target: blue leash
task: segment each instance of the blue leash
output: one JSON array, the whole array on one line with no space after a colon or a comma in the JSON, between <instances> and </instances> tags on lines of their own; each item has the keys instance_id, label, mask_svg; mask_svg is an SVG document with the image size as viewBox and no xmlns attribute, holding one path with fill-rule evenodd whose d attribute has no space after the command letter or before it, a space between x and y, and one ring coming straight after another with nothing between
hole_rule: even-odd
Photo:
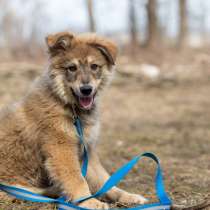
<instances>
[{"instance_id":1,"label":"blue leash","mask_svg":"<svg viewBox=\"0 0 210 210\"><path fill-rule=\"evenodd\" d=\"M83 208L76 205L81 202L87 200L91 198L96 198L103 195L113 187L117 185L128 173L137 163L142 157L147 157L155 161L157 165L155 180L156 195L160 202L150 204L140 205L135 207L127 208L122 208L128 210L168 210L172 207L172 202L166 192L165 192L161 167L158 158L154 154L150 153L144 153L135 157L115 172L106 182L99 191L98 191L93 195L81 198L77 200L72 202L73 203L65 202L64 198L55 199L44 196L19 188L2 184L0 184L0 190L1 190L19 199L33 202L46 203L54 203L58 205L58 210L70 210L74 209L85 210L90 210L92 209ZM87 175L88 161L88 152L83 140L83 131L80 119L76 118L74 123L81 145L83 145L83 160L81 170L83 176Z\"/></svg>"},{"instance_id":2,"label":"blue leash","mask_svg":"<svg viewBox=\"0 0 210 210\"><path fill-rule=\"evenodd\" d=\"M88 167L88 152L86 146L84 142L83 131L81 121L77 116L74 120L74 125L76 129L77 133L80 143L83 147L83 154L82 161L81 172L84 178L86 176Z\"/></svg>"}]
</instances>

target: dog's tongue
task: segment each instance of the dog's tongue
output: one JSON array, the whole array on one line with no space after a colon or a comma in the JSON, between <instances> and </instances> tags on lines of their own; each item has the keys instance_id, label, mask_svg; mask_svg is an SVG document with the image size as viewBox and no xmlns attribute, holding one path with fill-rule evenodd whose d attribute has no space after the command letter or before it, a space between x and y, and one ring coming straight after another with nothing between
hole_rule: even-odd
<instances>
[{"instance_id":1,"label":"dog's tongue","mask_svg":"<svg viewBox=\"0 0 210 210\"><path fill-rule=\"evenodd\" d=\"M86 109L90 109L92 107L93 101L93 97L80 97L79 100L79 102L82 107L82 108Z\"/></svg>"}]
</instances>

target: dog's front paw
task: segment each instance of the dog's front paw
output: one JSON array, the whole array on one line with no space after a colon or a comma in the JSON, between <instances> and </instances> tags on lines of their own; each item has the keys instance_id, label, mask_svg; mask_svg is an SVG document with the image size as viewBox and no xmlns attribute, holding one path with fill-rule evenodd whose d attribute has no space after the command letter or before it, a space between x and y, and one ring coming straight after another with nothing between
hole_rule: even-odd
<instances>
[{"instance_id":1,"label":"dog's front paw","mask_svg":"<svg viewBox=\"0 0 210 210\"><path fill-rule=\"evenodd\" d=\"M131 204L143 204L148 202L148 200L142 196L137 194L128 193L124 193L120 196L119 201L120 203Z\"/></svg>"},{"instance_id":2,"label":"dog's front paw","mask_svg":"<svg viewBox=\"0 0 210 210\"><path fill-rule=\"evenodd\" d=\"M105 203L93 198L94 199L90 199L83 202L79 205L81 207L93 209L109 209L109 205L106 203Z\"/></svg>"}]
</instances>

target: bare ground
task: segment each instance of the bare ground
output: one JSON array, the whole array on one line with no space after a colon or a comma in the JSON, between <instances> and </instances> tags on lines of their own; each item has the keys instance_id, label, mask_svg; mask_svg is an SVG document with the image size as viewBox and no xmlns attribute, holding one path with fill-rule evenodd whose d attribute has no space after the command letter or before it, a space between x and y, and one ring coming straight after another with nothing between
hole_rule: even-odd
<instances>
[{"instance_id":1,"label":"bare ground","mask_svg":"<svg viewBox=\"0 0 210 210\"><path fill-rule=\"evenodd\" d=\"M159 61L156 54L155 59L149 57L147 62L155 64L161 68L161 77L154 81L131 72L127 74L127 69L137 68L142 61L138 61L132 62L126 58L121 58L116 78L109 90L105 92L102 105L102 128L100 150L100 154L104 164L111 174L120 166L134 156L146 151L154 152L160 158L164 172L166 188L175 203L187 206L201 202L210 195L210 108L210 73L209 54L205 52L199 52L188 55L184 54L183 55L169 54ZM35 77L39 74L41 67L38 65L23 63L2 63L0 66L0 105L2 106L20 98ZM121 182L120 186L128 191L142 194L153 201L155 200L154 181L155 166L151 161L143 160L128 176L126 179ZM29 203L9 199L7 200L0 200L0 210L40 210L55 209L55 206Z\"/></svg>"}]
</instances>

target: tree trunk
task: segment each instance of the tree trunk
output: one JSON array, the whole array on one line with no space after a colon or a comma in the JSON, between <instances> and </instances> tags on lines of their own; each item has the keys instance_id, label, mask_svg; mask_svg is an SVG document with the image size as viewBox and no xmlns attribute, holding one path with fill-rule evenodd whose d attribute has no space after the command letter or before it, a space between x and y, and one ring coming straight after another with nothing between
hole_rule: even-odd
<instances>
[{"instance_id":1,"label":"tree trunk","mask_svg":"<svg viewBox=\"0 0 210 210\"><path fill-rule=\"evenodd\" d=\"M93 6L93 1L91 0L87 0L87 7L88 11L89 25L89 29L91 32L95 32L96 30L95 21L94 21Z\"/></svg>"},{"instance_id":2,"label":"tree trunk","mask_svg":"<svg viewBox=\"0 0 210 210\"><path fill-rule=\"evenodd\" d=\"M151 46L155 47L158 43L159 45L159 37L158 24L156 10L157 5L157 1L155 0L148 0L147 6L146 10L147 8L148 25L148 37L146 43L147 46Z\"/></svg>"},{"instance_id":3,"label":"tree trunk","mask_svg":"<svg viewBox=\"0 0 210 210\"><path fill-rule=\"evenodd\" d=\"M132 49L132 51L136 51L135 50L138 45L138 36L137 38L138 34L137 27L136 18L135 7L134 0L129 0L129 18L130 34L130 41Z\"/></svg>"},{"instance_id":4,"label":"tree trunk","mask_svg":"<svg viewBox=\"0 0 210 210\"><path fill-rule=\"evenodd\" d=\"M179 30L179 38L178 42L180 46L184 46L186 44L187 34L187 15L186 4L186 0L179 0L179 13L180 17Z\"/></svg>"}]
</instances>

